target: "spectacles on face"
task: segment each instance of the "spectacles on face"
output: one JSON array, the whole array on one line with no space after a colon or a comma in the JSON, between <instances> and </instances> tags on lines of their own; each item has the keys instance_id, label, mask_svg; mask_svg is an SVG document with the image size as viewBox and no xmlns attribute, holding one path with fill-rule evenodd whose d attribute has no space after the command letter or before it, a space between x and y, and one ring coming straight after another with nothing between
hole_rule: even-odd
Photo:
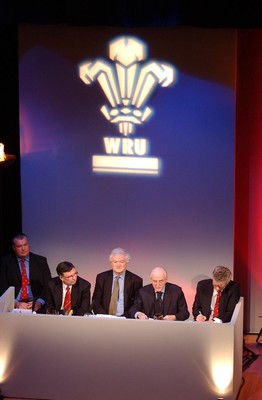
<instances>
[{"instance_id":1,"label":"spectacles on face","mask_svg":"<svg viewBox=\"0 0 262 400\"><path fill-rule=\"evenodd\" d=\"M166 281L166 280L163 279L159 280L151 279L152 284L155 286L161 286L165 285Z\"/></svg>"},{"instance_id":2,"label":"spectacles on face","mask_svg":"<svg viewBox=\"0 0 262 400\"><path fill-rule=\"evenodd\" d=\"M63 273L62 277L66 279L70 279L75 278L78 274L78 273L76 270L75 273L71 275L65 276Z\"/></svg>"}]
</instances>

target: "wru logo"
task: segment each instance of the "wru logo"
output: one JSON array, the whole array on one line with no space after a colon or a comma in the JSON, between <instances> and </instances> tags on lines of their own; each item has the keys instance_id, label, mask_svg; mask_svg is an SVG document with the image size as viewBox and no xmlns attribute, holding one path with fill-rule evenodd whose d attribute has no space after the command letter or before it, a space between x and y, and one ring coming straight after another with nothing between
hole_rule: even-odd
<instances>
[{"instance_id":1,"label":"wru logo","mask_svg":"<svg viewBox=\"0 0 262 400\"><path fill-rule=\"evenodd\" d=\"M146 45L135 37L123 36L111 41L109 45L109 57L113 62L101 60L97 60L79 65L80 77L87 85L97 80L107 98L110 105L103 105L101 111L108 121L118 125L119 132L125 136L135 133L135 125L140 125L147 120L152 114L152 110L146 104L150 96L158 84L165 88L174 82L175 70L173 66L153 61L142 63L145 59L146 55Z\"/></svg>"}]
</instances>

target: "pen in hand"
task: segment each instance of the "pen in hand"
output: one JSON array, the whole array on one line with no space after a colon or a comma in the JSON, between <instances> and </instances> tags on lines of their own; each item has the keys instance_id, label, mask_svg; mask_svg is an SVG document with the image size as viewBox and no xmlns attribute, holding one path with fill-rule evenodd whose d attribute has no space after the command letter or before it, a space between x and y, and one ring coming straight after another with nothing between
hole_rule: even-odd
<instances>
[{"instance_id":1,"label":"pen in hand","mask_svg":"<svg viewBox=\"0 0 262 400\"><path fill-rule=\"evenodd\" d=\"M199 314L196 319L197 321L202 322L206 321L206 317L204 316L200 310L199 309Z\"/></svg>"}]
</instances>

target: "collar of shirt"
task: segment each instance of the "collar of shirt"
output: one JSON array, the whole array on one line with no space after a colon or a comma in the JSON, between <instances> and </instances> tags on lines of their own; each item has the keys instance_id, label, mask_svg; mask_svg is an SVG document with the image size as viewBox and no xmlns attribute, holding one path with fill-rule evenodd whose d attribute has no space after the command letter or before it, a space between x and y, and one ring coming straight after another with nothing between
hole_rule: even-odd
<instances>
[{"instance_id":1,"label":"collar of shirt","mask_svg":"<svg viewBox=\"0 0 262 400\"><path fill-rule=\"evenodd\" d=\"M122 274L118 275L114 272L113 273L113 282L117 276L120 276L118 277L124 280L125 276L125 270Z\"/></svg>"},{"instance_id":2,"label":"collar of shirt","mask_svg":"<svg viewBox=\"0 0 262 400\"><path fill-rule=\"evenodd\" d=\"M213 292L213 297L217 295L218 293L218 292L214 287ZM221 292L222 295L223 290L219 291Z\"/></svg>"},{"instance_id":3,"label":"collar of shirt","mask_svg":"<svg viewBox=\"0 0 262 400\"><path fill-rule=\"evenodd\" d=\"M25 263L29 265L29 254L28 256L24 258ZM17 257L17 262L18 260L19 265L21 265L22 259L23 258Z\"/></svg>"},{"instance_id":4,"label":"collar of shirt","mask_svg":"<svg viewBox=\"0 0 262 400\"><path fill-rule=\"evenodd\" d=\"M68 286L70 289L70 291L71 293L72 285L67 285L63 283L62 282L63 288L63 293L65 293Z\"/></svg>"},{"instance_id":5,"label":"collar of shirt","mask_svg":"<svg viewBox=\"0 0 262 400\"><path fill-rule=\"evenodd\" d=\"M29 254L28 256L24 258L26 270L27 276L29 276ZM22 258L18 257L17 258L17 259L19 266L21 273L22 271Z\"/></svg>"},{"instance_id":6,"label":"collar of shirt","mask_svg":"<svg viewBox=\"0 0 262 400\"><path fill-rule=\"evenodd\" d=\"M27 255L24 259L25 261L29 262L29 255ZM22 258L19 257L18 260L22 260Z\"/></svg>"},{"instance_id":7,"label":"collar of shirt","mask_svg":"<svg viewBox=\"0 0 262 400\"><path fill-rule=\"evenodd\" d=\"M161 290L163 291L155 291L155 295L157 298L157 293L160 292L161 292L161 294L162 300L165 292L165 289Z\"/></svg>"}]
</instances>

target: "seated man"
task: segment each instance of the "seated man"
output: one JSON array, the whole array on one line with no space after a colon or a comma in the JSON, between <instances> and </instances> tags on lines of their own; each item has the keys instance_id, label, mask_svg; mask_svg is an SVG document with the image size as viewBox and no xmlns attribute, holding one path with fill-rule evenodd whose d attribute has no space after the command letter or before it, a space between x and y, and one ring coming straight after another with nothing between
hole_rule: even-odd
<instances>
[{"instance_id":1,"label":"seated man","mask_svg":"<svg viewBox=\"0 0 262 400\"><path fill-rule=\"evenodd\" d=\"M46 257L31 252L30 245L26 234L21 232L14 235L12 241L12 246L13 252L0 258L0 296L11 286L15 286L15 308L24 309L28 309L40 313L44 313L45 309L45 287L48 279L52 277Z\"/></svg>"},{"instance_id":2,"label":"seated man","mask_svg":"<svg viewBox=\"0 0 262 400\"><path fill-rule=\"evenodd\" d=\"M125 316L126 318L130 318L129 309L133 303L138 290L142 285L143 281L142 278L127 269L130 260L130 256L128 252L121 248L116 248L111 251L109 258L112 268L103 272L97 274L95 286L92 300L93 310L94 314L106 314L118 316Z\"/></svg>"},{"instance_id":3,"label":"seated man","mask_svg":"<svg viewBox=\"0 0 262 400\"><path fill-rule=\"evenodd\" d=\"M132 318L145 319L151 318L176 321L183 321L189 318L189 313L188 308L184 294L182 290L178 285L167 282L167 272L163 267L158 267L153 269L150 275L151 283L141 288L130 311Z\"/></svg>"},{"instance_id":4,"label":"seated man","mask_svg":"<svg viewBox=\"0 0 262 400\"><path fill-rule=\"evenodd\" d=\"M231 271L226 266L217 266L213 272L213 279L205 279L198 282L192 310L195 321L202 322L212 320L216 322L230 322L236 305L240 298L240 286L231 279L232 275Z\"/></svg>"},{"instance_id":5,"label":"seated man","mask_svg":"<svg viewBox=\"0 0 262 400\"><path fill-rule=\"evenodd\" d=\"M47 313L63 313L67 314L71 312L74 315L82 316L90 311L90 294L91 284L86 280L78 276L76 269L73 264L67 261L59 262L56 269L58 276L49 280L47 284L46 293L46 309Z\"/></svg>"}]
</instances>

